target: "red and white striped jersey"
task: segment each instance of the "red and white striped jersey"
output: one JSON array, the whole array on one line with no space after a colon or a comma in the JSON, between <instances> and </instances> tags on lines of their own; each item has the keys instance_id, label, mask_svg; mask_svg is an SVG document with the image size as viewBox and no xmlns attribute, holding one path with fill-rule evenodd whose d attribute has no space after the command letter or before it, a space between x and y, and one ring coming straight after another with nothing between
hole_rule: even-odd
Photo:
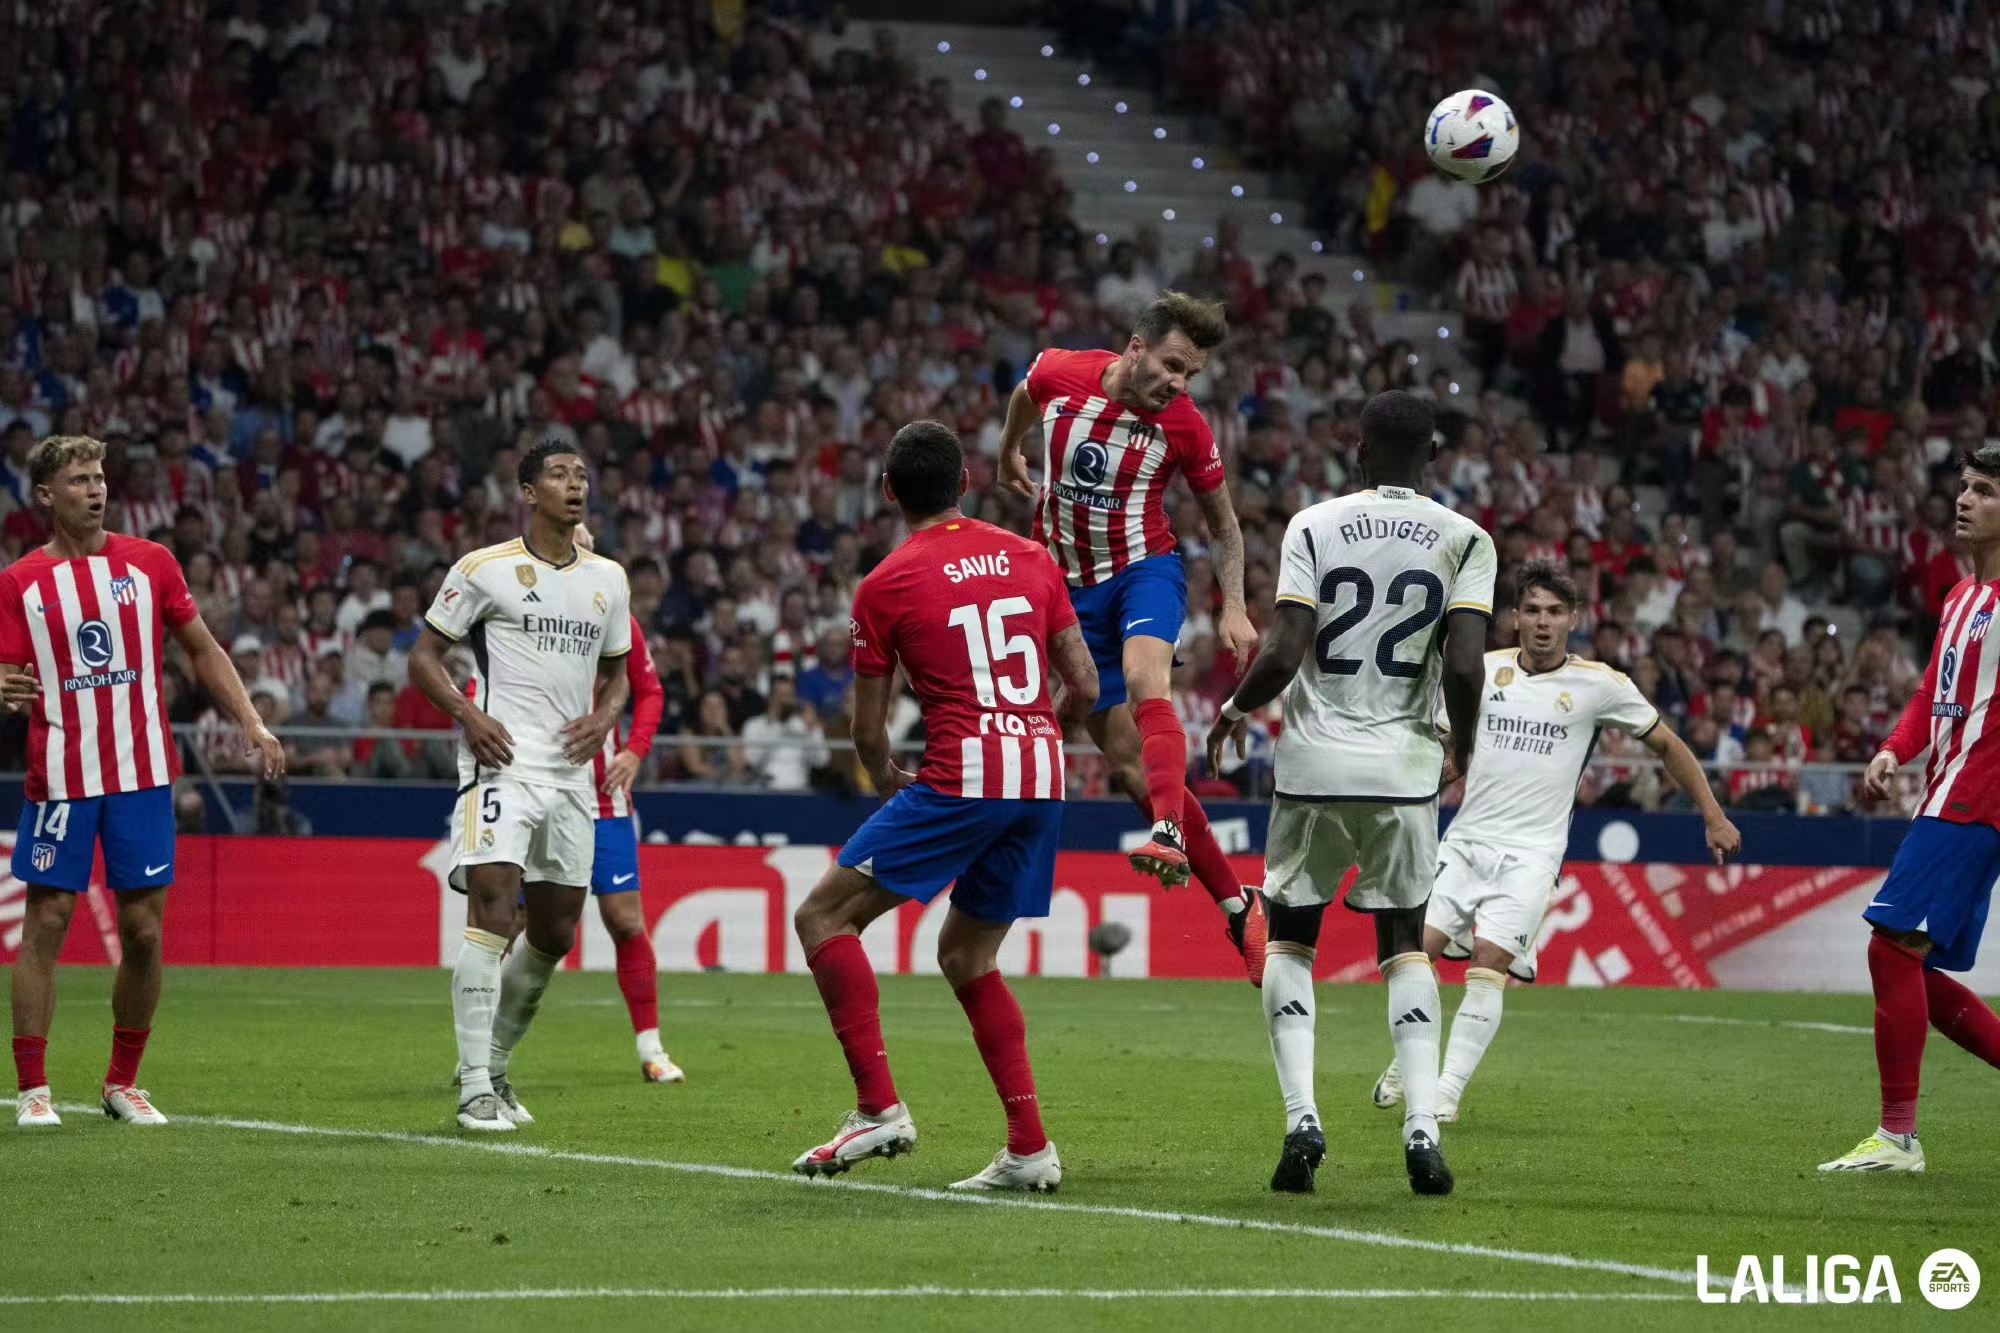
<instances>
[{"instance_id":1,"label":"red and white striped jersey","mask_svg":"<svg viewBox=\"0 0 2000 1333\"><path fill-rule=\"evenodd\" d=\"M1070 586L1091 586L1108 581L1131 563L1175 551L1176 542L1165 512L1165 494L1176 472L1184 473L1195 491L1208 494L1224 485L1225 471L1210 426L1185 394L1157 414L1141 413L1103 396L1102 377L1118 356L1111 352L1049 349L1038 355L1025 381L1030 395L1042 413L1048 455L1032 535L1047 546Z\"/></svg>"},{"instance_id":2,"label":"red and white striped jersey","mask_svg":"<svg viewBox=\"0 0 2000 1333\"><path fill-rule=\"evenodd\" d=\"M921 706L927 741L917 780L943 795L993 799L1064 799L1062 734L1053 712L1047 681L1053 638L1078 621L1060 572L1041 547L1001 529L971 519L956 519L916 531L869 574L856 591L852 610L853 668L860 676L885 677L901 666Z\"/></svg>"},{"instance_id":3,"label":"red and white striped jersey","mask_svg":"<svg viewBox=\"0 0 2000 1333\"><path fill-rule=\"evenodd\" d=\"M631 624L632 651L626 658L625 666L632 707L632 723L629 733L621 740L615 728L592 763L593 788L597 804L597 818L629 818L632 812L629 796L624 790L606 792L604 785L609 762L623 749L629 749L644 759L650 752L664 709L665 695L642 628L635 617Z\"/></svg>"},{"instance_id":4,"label":"red and white striped jersey","mask_svg":"<svg viewBox=\"0 0 2000 1333\"><path fill-rule=\"evenodd\" d=\"M169 728L162 684L162 659L166 630L188 624L199 616L179 564L165 547L134 537L110 533L98 554L82 559L57 561L40 548L0 572L0 663L33 666L42 686L41 703L31 712L26 796L31 801L68 801L169 785L180 773L179 756Z\"/></svg>"},{"instance_id":5,"label":"red and white striped jersey","mask_svg":"<svg viewBox=\"0 0 2000 1333\"><path fill-rule=\"evenodd\" d=\"M1994 727L1994 703L2000 668L2000 651L1990 634L2000 601L2000 582L1981 583L1967 578L1947 598L1941 625L1921 688L1911 699L1885 747L1905 766L1928 750L1923 796L1917 814L1956 823L1980 823L2000 827L2000 728Z\"/></svg>"}]
</instances>

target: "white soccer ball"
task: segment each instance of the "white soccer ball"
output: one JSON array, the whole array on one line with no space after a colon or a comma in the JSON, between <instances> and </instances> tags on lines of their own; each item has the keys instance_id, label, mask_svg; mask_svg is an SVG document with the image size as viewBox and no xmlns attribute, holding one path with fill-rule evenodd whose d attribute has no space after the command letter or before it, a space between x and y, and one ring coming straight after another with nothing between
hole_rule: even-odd
<instances>
[{"instance_id":1,"label":"white soccer ball","mask_svg":"<svg viewBox=\"0 0 2000 1333\"><path fill-rule=\"evenodd\" d=\"M1424 144L1431 161L1447 175L1476 184L1496 178L1508 167L1519 148L1519 134L1516 118L1506 103L1490 92L1470 88L1453 94L1437 104L1428 119Z\"/></svg>"}]
</instances>

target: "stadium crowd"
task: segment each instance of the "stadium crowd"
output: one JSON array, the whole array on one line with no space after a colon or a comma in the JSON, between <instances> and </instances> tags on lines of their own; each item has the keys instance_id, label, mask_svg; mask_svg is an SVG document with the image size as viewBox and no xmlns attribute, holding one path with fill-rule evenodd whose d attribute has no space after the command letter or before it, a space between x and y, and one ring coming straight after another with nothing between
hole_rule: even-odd
<instances>
[{"instance_id":1,"label":"stadium crowd","mask_svg":"<svg viewBox=\"0 0 2000 1333\"><path fill-rule=\"evenodd\" d=\"M1081 228L1049 153L1029 150L996 101L969 127L888 34L804 27L783 4L331 5L315 0L161 4L136 28L113 8L70 0L0 14L0 121L8 130L0 233L0 537L7 559L42 540L22 461L48 432L90 433L110 443L115 528L166 541L270 722L327 729L292 741L294 771L327 776L446 776L450 743L344 738L363 725L445 730L404 670L420 617L452 559L516 533L514 461L525 441L572 437L591 465L597 547L625 564L668 700L647 781L687 779L788 789L862 782L845 751L848 605L857 582L900 538L876 488L883 448L899 423L931 415L961 430L975 458L968 512L1025 531L1027 505L991 485L1003 400L1039 348L1118 346L1135 308L1167 285L1225 298L1236 333L1195 388L1225 452L1245 533L1252 615L1268 614L1284 522L1301 506L1354 487L1359 404L1395 384L1434 395L1445 437L1437 493L1493 530L1507 568L1533 557L1562 561L1585 593L1577 648L1629 668L1739 802L1839 808L1856 800L1845 779L1733 766L1748 759L1865 761L1915 684L1914 656L1960 566L1948 543L1953 454L1984 438L1994 406L2000 22L1971 5L1693 5L1709 22L1668 26L1655 6L1604 0L1560 21L1543 5L1194 7L1185 31L1141 34L1171 96L1211 109L1257 160L1313 181L1326 232L1461 310L1466 370L1435 369L1287 258L1250 264L1228 219L1184 268L1148 232L1104 242ZM1479 191L1426 168L1413 130L1440 92L1485 78L1530 112L1516 171ZM1198 509L1183 495L1173 517L1190 559L1190 618L1175 685L1191 738L1235 683L1209 632L1217 598ZM169 689L211 767L240 764L229 729L183 675ZM1597 770L1591 799L1651 801L1650 774ZM1259 781L1269 733L1244 769L1207 780L1230 791ZM909 700L892 729L918 740Z\"/></svg>"}]
</instances>

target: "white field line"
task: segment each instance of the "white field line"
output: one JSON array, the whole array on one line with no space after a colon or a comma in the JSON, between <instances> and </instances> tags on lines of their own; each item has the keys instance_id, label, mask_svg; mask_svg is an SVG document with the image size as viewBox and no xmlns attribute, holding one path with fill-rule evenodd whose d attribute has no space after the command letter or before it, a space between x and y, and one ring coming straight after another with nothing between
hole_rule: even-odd
<instances>
[{"instance_id":1,"label":"white field line","mask_svg":"<svg viewBox=\"0 0 2000 1333\"><path fill-rule=\"evenodd\" d=\"M601 1299L728 1301L755 1300L936 1298L1093 1301L1174 1300L1264 1301L1281 1300L1340 1301L1447 1299L1465 1301L1600 1302L1657 1302L1686 1300L1685 1296L1647 1292L1476 1291L1435 1289L1193 1288L1136 1289L990 1288L913 1286L886 1288L804 1288L796 1287L685 1289L584 1288L558 1289L280 1293L69 1293L46 1295L0 1295L0 1307L71 1305L135 1306L154 1305L294 1305L492 1301L563 1301Z\"/></svg>"},{"instance_id":2,"label":"white field line","mask_svg":"<svg viewBox=\"0 0 2000 1333\"><path fill-rule=\"evenodd\" d=\"M1643 1278L1678 1284L1693 1284L1696 1275L1691 1271L1574 1256L1408 1237L1391 1233L1233 1217L1059 1201L1003 1194L958 1192L866 1182L810 1180L797 1174L706 1163L685 1163L638 1157L559 1150L532 1145L394 1131L358 1130L217 1117L175 1116L172 1122L257 1132L409 1144L548 1160L634 1168L814 1188L880 1194L939 1203L1030 1210L1315 1237L1349 1243ZM62 1105L61 1110L86 1115L101 1109L87 1104Z\"/></svg>"},{"instance_id":3,"label":"white field line","mask_svg":"<svg viewBox=\"0 0 2000 1333\"><path fill-rule=\"evenodd\" d=\"M1763 1020L1701 1015L1653 1015L1663 1021L1685 1023L1786 1029L1873 1036L1873 1028L1859 1026L1807 1021L1785 1020Z\"/></svg>"}]
</instances>

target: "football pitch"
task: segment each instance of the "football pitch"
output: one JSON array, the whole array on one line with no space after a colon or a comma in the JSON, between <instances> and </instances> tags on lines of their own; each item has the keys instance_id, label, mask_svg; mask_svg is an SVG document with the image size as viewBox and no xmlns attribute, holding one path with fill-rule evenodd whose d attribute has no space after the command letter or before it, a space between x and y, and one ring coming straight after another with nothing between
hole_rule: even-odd
<instances>
[{"instance_id":1,"label":"football pitch","mask_svg":"<svg viewBox=\"0 0 2000 1333\"><path fill-rule=\"evenodd\" d=\"M1367 1099L1390 1050L1380 987L1320 988L1318 1088L1330 1146L1315 1196L1273 1196L1266 1187L1284 1129L1259 1004L1247 985L1206 982L1018 981L1047 1123L1068 1172L1053 1200L1015 1201L943 1193L1002 1145L1003 1120L957 1003L939 978L883 978L884 1033L921 1138L913 1156L863 1164L842 1182L804 1182L788 1172L792 1157L830 1135L852 1091L809 977L664 975L662 1032L688 1084L643 1085L612 976L561 974L515 1064L515 1085L539 1122L512 1136L464 1137L455 1128L448 976L442 971L171 971L142 1080L175 1123L150 1132L107 1122L91 1102L108 1047L108 970L66 969L49 1064L64 1127L4 1133L0 1165L0 1326L89 1327L136 1316L157 1327L657 1326L727 1328L1267 1327L1274 1321L1418 1320L1443 1328L1685 1328L1787 1318L1784 1311L1699 1305L1692 1276L1699 1254L1726 1288L1741 1255L1787 1255L1793 1287L1807 1255L1892 1256L1903 1306L1822 1306L1808 1317L1845 1326L1937 1317L1914 1289L1918 1262L1945 1245L1968 1251L2000 1279L2000 1139L1994 1071L1932 1034L1921 1123L1930 1175L1823 1178L1814 1170L1872 1128L1877 1109L1867 997L1513 989L1500 1035L1444 1144L1459 1186L1448 1200L1415 1199L1406 1185L1394 1119Z\"/></svg>"}]
</instances>

